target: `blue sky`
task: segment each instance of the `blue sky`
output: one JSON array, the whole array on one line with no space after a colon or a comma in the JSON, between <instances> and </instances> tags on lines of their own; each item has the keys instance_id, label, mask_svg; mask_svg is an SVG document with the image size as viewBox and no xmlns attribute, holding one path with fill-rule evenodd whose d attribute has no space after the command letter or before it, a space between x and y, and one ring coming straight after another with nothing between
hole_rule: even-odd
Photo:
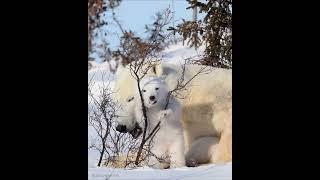
<instances>
[{"instance_id":1,"label":"blue sky","mask_svg":"<svg viewBox=\"0 0 320 180\"><path fill-rule=\"evenodd\" d=\"M133 30L134 32L143 37L144 28L146 24L152 24L153 20L153 16L159 11L166 9L170 6L175 11L174 20L177 21L175 24L180 23L182 18L188 20L192 20L192 9L185 10L189 5L186 0L123 0L120 5L120 6L116 8L115 12L119 20L122 24L124 28ZM120 32L115 23L111 23L108 29L108 42L110 43L109 47L114 50L118 45L118 40L117 35ZM198 13L198 19L204 16Z\"/></svg>"}]
</instances>

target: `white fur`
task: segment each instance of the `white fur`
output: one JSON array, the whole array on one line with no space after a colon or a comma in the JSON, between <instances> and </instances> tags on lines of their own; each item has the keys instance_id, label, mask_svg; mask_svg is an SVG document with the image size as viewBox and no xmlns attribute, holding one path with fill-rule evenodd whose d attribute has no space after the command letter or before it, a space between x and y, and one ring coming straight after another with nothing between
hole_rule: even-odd
<instances>
[{"instance_id":1,"label":"white fur","mask_svg":"<svg viewBox=\"0 0 320 180\"><path fill-rule=\"evenodd\" d=\"M148 123L147 136L154 129L159 121L161 121L159 130L156 134L153 140L153 145L151 148L151 152L155 154L158 157L169 157L170 168L185 166L184 145L184 141L183 130L182 126L181 119L182 112L180 103L173 97L171 96L168 104L167 109L165 109L166 103L167 105L168 89L166 83L159 78L155 77L156 78L146 78L140 83L143 97L146 106ZM135 111L136 119L139 123L141 127L144 127L144 120L143 116L141 103L141 99L138 92L137 92L135 97L136 101ZM156 168L160 168L164 166L154 157L152 157L149 164ZM155 96L155 100L153 102L148 98L151 96Z\"/></svg>"},{"instance_id":2,"label":"white fur","mask_svg":"<svg viewBox=\"0 0 320 180\"><path fill-rule=\"evenodd\" d=\"M201 137L194 141L191 147L189 148L193 150L192 151L188 151L186 155L186 159L189 161L194 161L197 165L200 164L204 164L210 162L212 155L216 150L219 140L219 138L215 137L211 137L207 136L209 137Z\"/></svg>"},{"instance_id":3,"label":"white fur","mask_svg":"<svg viewBox=\"0 0 320 180\"><path fill-rule=\"evenodd\" d=\"M117 125L118 124L124 125L128 128L126 129L132 130L135 126L136 119L135 118L135 101L134 96L131 96L126 99L126 103L122 103L119 111L118 112L118 118L116 118Z\"/></svg>"},{"instance_id":4,"label":"white fur","mask_svg":"<svg viewBox=\"0 0 320 180\"><path fill-rule=\"evenodd\" d=\"M187 85L187 91L183 91L182 94L186 98L178 100L182 106L182 119L186 153L187 155L187 159L191 157L201 164L208 161L211 163L224 162L228 162L232 160L232 70L228 70L219 68L213 68L207 73L198 75L196 78L192 79L191 83ZM136 88L136 83L127 67L121 67L117 73L118 77L115 86L116 93L114 98L123 103L127 97L133 96ZM178 80L182 74L182 70L180 66L165 63L160 65L156 65L155 68L148 72L147 76L164 76L169 89L172 90L176 85ZM185 82L191 79L197 72L205 66L197 65L187 65L185 70L184 77ZM203 156L204 152L208 154L208 156Z\"/></svg>"}]
</instances>

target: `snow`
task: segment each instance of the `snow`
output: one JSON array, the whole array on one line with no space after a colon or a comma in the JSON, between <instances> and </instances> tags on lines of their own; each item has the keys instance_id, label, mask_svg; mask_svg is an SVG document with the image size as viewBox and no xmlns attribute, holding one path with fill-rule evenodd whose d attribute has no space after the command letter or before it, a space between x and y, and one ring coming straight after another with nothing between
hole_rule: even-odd
<instances>
[{"instance_id":1,"label":"snow","mask_svg":"<svg viewBox=\"0 0 320 180\"><path fill-rule=\"evenodd\" d=\"M183 46L182 42L179 42L179 43L172 45L167 48L163 50L163 61L168 63L179 64L184 63L184 59L201 55L202 54L204 50L204 46L199 47L196 51L194 48L189 48L185 43L185 46Z\"/></svg>"},{"instance_id":2,"label":"snow","mask_svg":"<svg viewBox=\"0 0 320 180\"><path fill-rule=\"evenodd\" d=\"M181 180L179 179L188 180L193 180L200 179L204 180L208 179L227 180L232 180L232 165L233 164L229 163L225 165L216 165L212 164L198 167L194 168L190 168L186 167L173 169L167 169L161 170L148 168L146 167L129 170L110 168L89 168L88 179L91 180L105 180L106 178L113 179L123 180L134 179L140 179L138 180L149 179L166 180L170 179Z\"/></svg>"},{"instance_id":3,"label":"snow","mask_svg":"<svg viewBox=\"0 0 320 180\"><path fill-rule=\"evenodd\" d=\"M215 164L203 165L193 168L185 167L181 168L160 170L143 167L135 169L120 169L101 167L97 167L97 165L99 154L96 150L88 149L88 179L91 180L120 179L210 179L227 180L232 179L232 162L222 165ZM97 97L100 93L100 88L102 87L109 86L112 90L116 76L110 72L109 65L108 63L100 63L92 62L92 68L88 72L88 83L90 80L92 87L92 93ZM204 47L201 47L196 50L187 46L183 46L181 42L180 42L165 49L162 53L163 61L168 63L179 64L183 63L185 58L198 56L203 53ZM88 147L94 139L97 138L94 129L88 125ZM88 96L89 104L89 108L92 108L89 97Z\"/></svg>"}]
</instances>

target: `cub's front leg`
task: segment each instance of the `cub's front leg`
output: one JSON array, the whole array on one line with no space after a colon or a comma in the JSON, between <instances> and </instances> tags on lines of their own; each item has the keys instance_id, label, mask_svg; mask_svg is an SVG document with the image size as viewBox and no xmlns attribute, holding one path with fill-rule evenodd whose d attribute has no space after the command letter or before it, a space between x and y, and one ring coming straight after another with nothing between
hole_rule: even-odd
<instances>
[{"instance_id":1,"label":"cub's front leg","mask_svg":"<svg viewBox=\"0 0 320 180\"><path fill-rule=\"evenodd\" d=\"M156 147L151 148L152 155L151 153L148 163L149 166L156 169L164 169L169 168L170 164L170 161L167 155L166 151L166 147L162 146L163 147L160 146Z\"/></svg>"},{"instance_id":2,"label":"cub's front leg","mask_svg":"<svg viewBox=\"0 0 320 180\"><path fill-rule=\"evenodd\" d=\"M182 135L175 137L176 139L171 145L169 148L170 164L170 168L174 168L181 167L185 166L185 162L186 162L185 158L184 149L184 139Z\"/></svg>"}]
</instances>

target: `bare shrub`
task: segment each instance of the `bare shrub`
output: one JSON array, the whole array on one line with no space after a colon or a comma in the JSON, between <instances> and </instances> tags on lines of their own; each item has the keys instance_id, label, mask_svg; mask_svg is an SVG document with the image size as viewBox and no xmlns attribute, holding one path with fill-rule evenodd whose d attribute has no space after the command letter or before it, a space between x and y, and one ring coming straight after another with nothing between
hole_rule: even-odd
<instances>
[{"instance_id":1,"label":"bare shrub","mask_svg":"<svg viewBox=\"0 0 320 180\"><path fill-rule=\"evenodd\" d=\"M89 126L93 127L98 137L89 147L96 150L100 153L99 160L97 166L123 167L121 168L129 167L133 168L139 166L150 165L149 161L152 157L156 158L159 162L164 163L168 162L169 157L164 155L159 157L152 153L151 148L156 145L153 140L160 128L162 119L157 124L149 133L147 133L148 125L147 109L144 102L140 85L141 80L158 64L162 62L161 56L159 51L163 48L161 43L158 42L159 38L155 37L144 40L134 35L133 31L127 31L123 29L120 23L118 23L119 27L123 33L121 40L121 47L113 55L121 58L123 65L127 65L130 69L130 73L136 81L138 92L138 97L140 99L144 125L142 135L136 138L127 133L120 133L115 130L116 119L121 111L121 107L118 102L114 102L112 98L112 91L109 84L104 85L99 88L99 95L95 95L92 91L93 84L91 80L88 86L88 90L90 102L89 113ZM193 77L185 78L185 73L186 65L195 62L188 58L181 66L182 70L182 76L178 79L176 87L169 92L165 108L167 109L170 97L183 98L183 91L187 90L187 85L197 76L209 70L207 66L202 67ZM167 10L163 13L164 17L157 21L159 27L162 28L170 23L170 11ZM160 38L169 38L171 34L167 34ZM115 22L117 20L114 15Z\"/></svg>"}]
</instances>

